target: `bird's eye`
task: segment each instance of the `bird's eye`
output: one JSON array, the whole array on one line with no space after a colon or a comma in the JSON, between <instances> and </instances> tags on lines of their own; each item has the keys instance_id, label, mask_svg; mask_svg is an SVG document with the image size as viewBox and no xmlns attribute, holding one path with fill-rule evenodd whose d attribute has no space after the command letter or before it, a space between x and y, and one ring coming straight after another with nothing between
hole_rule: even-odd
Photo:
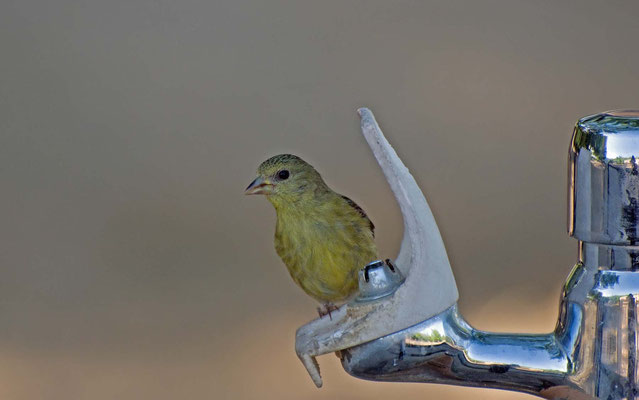
<instances>
[{"instance_id":1,"label":"bird's eye","mask_svg":"<svg viewBox=\"0 0 639 400\"><path fill-rule=\"evenodd\" d=\"M277 173L279 179L284 180L288 179L288 178L290 174L288 170L282 170Z\"/></svg>"}]
</instances>

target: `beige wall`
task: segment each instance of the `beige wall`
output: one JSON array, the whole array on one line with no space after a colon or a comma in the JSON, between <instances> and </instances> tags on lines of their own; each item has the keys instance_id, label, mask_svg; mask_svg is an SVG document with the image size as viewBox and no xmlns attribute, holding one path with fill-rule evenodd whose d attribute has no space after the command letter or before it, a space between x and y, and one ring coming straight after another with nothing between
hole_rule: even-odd
<instances>
[{"instance_id":1,"label":"beige wall","mask_svg":"<svg viewBox=\"0 0 639 400\"><path fill-rule=\"evenodd\" d=\"M334 356L320 358L326 388L317 391L292 351L295 328L315 316L315 304L293 284L273 249L274 211L265 199L241 195L261 160L279 152L293 152L312 162L334 188L357 201L375 221L382 255L396 255L402 225L393 199L359 131L355 108L371 106L389 138L426 193L442 231L461 293L460 307L470 322L482 329L544 332L553 329L560 287L576 256L576 243L565 234L566 154L572 126L578 117L609 109L639 107L637 2L552 2L530 1L445 2L329 1L313 2L8 0L0 8L0 399L423 399L515 399L531 397L513 393L428 385L370 383L347 377Z\"/></svg>"}]
</instances>

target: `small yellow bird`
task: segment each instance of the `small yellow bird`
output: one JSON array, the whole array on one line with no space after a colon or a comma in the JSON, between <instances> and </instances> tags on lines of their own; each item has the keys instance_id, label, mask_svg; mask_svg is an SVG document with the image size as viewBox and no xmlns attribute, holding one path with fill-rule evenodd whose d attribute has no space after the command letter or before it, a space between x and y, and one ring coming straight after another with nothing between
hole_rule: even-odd
<instances>
[{"instance_id":1,"label":"small yellow bird","mask_svg":"<svg viewBox=\"0 0 639 400\"><path fill-rule=\"evenodd\" d=\"M299 157L289 154L282 154L270 158L262 163L257 170L258 176L246 189L245 194L264 194L276 209L275 249L287 267L292 278L304 291L323 305L325 310L318 308L321 317L336 309L335 304L348 301L358 290L358 270L379 257L374 240L374 226L363 210L352 200L331 190L314 168Z\"/></svg>"}]
</instances>

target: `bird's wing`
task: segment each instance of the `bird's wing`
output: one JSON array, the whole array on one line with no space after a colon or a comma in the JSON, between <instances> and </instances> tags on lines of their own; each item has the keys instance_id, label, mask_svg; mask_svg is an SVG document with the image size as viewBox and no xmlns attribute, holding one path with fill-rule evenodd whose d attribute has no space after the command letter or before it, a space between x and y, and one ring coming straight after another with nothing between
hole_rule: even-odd
<instances>
[{"instance_id":1,"label":"bird's wing","mask_svg":"<svg viewBox=\"0 0 639 400\"><path fill-rule=\"evenodd\" d=\"M364 219L368 221L373 237L375 236L375 232L374 231L375 227L373 223L368 217L364 210L352 200L346 196L342 195L340 196L364 218Z\"/></svg>"}]
</instances>

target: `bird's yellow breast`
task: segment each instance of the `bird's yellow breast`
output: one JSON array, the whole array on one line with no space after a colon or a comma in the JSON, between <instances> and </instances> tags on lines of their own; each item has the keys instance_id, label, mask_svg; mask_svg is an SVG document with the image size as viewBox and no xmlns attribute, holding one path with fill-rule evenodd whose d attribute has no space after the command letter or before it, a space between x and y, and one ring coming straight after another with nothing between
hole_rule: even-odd
<instances>
[{"instance_id":1,"label":"bird's yellow breast","mask_svg":"<svg viewBox=\"0 0 639 400\"><path fill-rule=\"evenodd\" d=\"M336 303L346 300L357 291L357 276L358 270L377 258L377 252L368 220L364 218L353 208L349 206L341 196L337 196L307 208L276 207L277 213L277 222L275 236L275 249L287 267L292 278L305 292L322 303Z\"/></svg>"}]
</instances>

